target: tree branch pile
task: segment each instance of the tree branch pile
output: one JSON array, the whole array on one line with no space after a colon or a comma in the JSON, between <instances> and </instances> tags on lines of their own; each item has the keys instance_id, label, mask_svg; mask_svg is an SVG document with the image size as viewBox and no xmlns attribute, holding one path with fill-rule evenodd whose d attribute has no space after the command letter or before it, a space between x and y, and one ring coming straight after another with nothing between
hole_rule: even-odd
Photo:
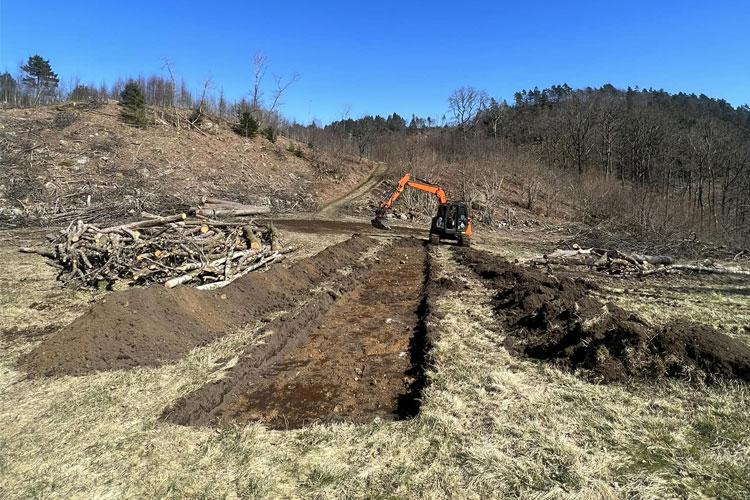
<instances>
[{"instance_id":1,"label":"tree branch pile","mask_svg":"<svg viewBox=\"0 0 750 500\"><path fill-rule=\"evenodd\" d=\"M39 254L48 258L48 264L59 270L58 278L64 285L89 288L110 288L114 285L146 285L158 283L170 288L185 284L201 289L220 288L252 271L284 258L291 248L283 249L272 224L260 225L251 222L223 222L200 216L188 219L184 213L166 217L150 216L144 220L108 227L98 227L80 220L56 234L48 235L50 246L43 248L21 248L22 252Z\"/></svg>"},{"instance_id":2,"label":"tree branch pile","mask_svg":"<svg viewBox=\"0 0 750 500\"><path fill-rule=\"evenodd\" d=\"M618 276L644 276L663 273L667 274L675 272L693 272L707 274L719 274L743 276L750 276L750 271L739 268L719 266L707 259L703 264L677 264L670 256L653 256L622 252L617 250L596 248L583 249L574 244L572 249L558 249L541 257L528 261L533 265L537 265L561 268L573 268L584 267L606 274Z\"/></svg>"}]
</instances>

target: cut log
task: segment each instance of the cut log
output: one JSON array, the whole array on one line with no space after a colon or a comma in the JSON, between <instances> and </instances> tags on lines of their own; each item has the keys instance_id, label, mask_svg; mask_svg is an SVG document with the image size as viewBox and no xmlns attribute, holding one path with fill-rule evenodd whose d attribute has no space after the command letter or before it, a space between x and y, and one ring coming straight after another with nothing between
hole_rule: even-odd
<instances>
[{"instance_id":1,"label":"cut log","mask_svg":"<svg viewBox=\"0 0 750 500\"><path fill-rule=\"evenodd\" d=\"M668 256L650 256L646 255L642 256L644 260L650 264L655 265L672 265L674 261L672 257Z\"/></svg>"},{"instance_id":2,"label":"cut log","mask_svg":"<svg viewBox=\"0 0 750 500\"><path fill-rule=\"evenodd\" d=\"M251 249L256 250L261 250L261 243L260 239L256 236L254 227L250 225L244 225L243 228L243 233L249 244Z\"/></svg>"},{"instance_id":3,"label":"cut log","mask_svg":"<svg viewBox=\"0 0 750 500\"><path fill-rule=\"evenodd\" d=\"M195 278L200 272L200 270L197 270L168 280L163 284L167 288L173 288L180 285L188 282Z\"/></svg>"},{"instance_id":4,"label":"cut log","mask_svg":"<svg viewBox=\"0 0 750 500\"><path fill-rule=\"evenodd\" d=\"M202 200L202 205L214 205L230 207L241 208L243 207L243 204L235 201L221 199L219 198L204 197Z\"/></svg>"},{"instance_id":5,"label":"cut log","mask_svg":"<svg viewBox=\"0 0 750 500\"><path fill-rule=\"evenodd\" d=\"M224 287L228 285L232 282L261 267L271 262L283 259L285 255L281 253L277 252L265 258L250 266L249 266L241 272L234 275L228 280L219 281L198 286L196 289L201 290L212 290Z\"/></svg>"},{"instance_id":6,"label":"cut log","mask_svg":"<svg viewBox=\"0 0 750 500\"><path fill-rule=\"evenodd\" d=\"M591 254L593 249L587 249L585 250L581 249L567 250L562 249L558 249L550 253L543 256L546 259L557 259L570 257L578 255L587 254Z\"/></svg>"},{"instance_id":7,"label":"cut log","mask_svg":"<svg viewBox=\"0 0 750 500\"><path fill-rule=\"evenodd\" d=\"M272 251L280 251L283 247L277 231L275 227L271 221L268 226L269 230L269 235L271 246Z\"/></svg>"},{"instance_id":8,"label":"cut log","mask_svg":"<svg viewBox=\"0 0 750 500\"><path fill-rule=\"evenodd\" d=\"M46 248L39 248L23 247L19 248L19 252L23 253L32 254L37 254L54 260L56 258L56 254L53 250Z\"/></svg>"},{"instance_id":9,"label":"cut log","mask_svg":"<svg viewBox=\"0 0 750 500\"><path fill-rule=\"evenodd\" d=\"M187 215L183 213L176 215L154 219L148 219L102 229L100 232L105 233L109 233L123 231L129 231L138 228L154 227L173 222L181 221L186 219Z\"/></svg>"},{"instance_id":10,"label":"cut log","mask_svg":"<svg viewBox=\"0 0 750 500\"><path fill-rule=\"evenodd\" d=\"M194 214L211 217L218 216L245 216L271 213L271 206L255 206L245 205L240 208L217 208L201 207L193 209Z\"/></svg>"}]
</instances>

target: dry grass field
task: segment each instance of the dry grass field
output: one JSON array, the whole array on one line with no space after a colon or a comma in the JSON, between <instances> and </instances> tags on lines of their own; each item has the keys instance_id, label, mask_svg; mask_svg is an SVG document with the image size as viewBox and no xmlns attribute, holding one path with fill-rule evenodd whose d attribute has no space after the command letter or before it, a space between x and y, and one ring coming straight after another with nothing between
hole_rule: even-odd
<instances>
[{"instance_id":1,"label":"dry grass field","mask_svg":"<svg viewBox=\"0 0 750 500\"><path fill-rule=\"evenodd\" d=\"M215 427L180 426L162 420L164 408L212 380L224 378L243 350L263 344L262 322L242 327L214 342L194 349L181 361L161 367L102 372L82 376L26 379L16 360L104 295L56 288L53 271L39 258L16 253L15 248L31 235L6 234L2 240L0 386L0 491L4 498L181 497L224 498L478 498L501 497L570 498L701 497L748 498L750 482L750 391L744 383L723 382L709 385L681 380L608 384L591 383L555 366L509 355L491 305L492 292L477 278L461 272L447 245L431 250L433 280L451 276L468 286L436 297L426 321L434 340L420 412L415 418L403 421L381 420L357 424L336 421L290 430L270 430L261 423ZM688 316L724 326L747 343L750 336L750 286L746 283L713 285L687 278L680 289L658 282L638 287L639 293L625 293L613 283L605 293L656 321L670 315ZM517 234L507 237L491 234L480 237L478 247L514 258L527 256L542 244L532 236ZM324 237L287 231L287 239L306 243L308 252L344 240L348 235L331 233ZM670 307L653 301L648 289L670 301Z\"/></svg>"}]
</instances>

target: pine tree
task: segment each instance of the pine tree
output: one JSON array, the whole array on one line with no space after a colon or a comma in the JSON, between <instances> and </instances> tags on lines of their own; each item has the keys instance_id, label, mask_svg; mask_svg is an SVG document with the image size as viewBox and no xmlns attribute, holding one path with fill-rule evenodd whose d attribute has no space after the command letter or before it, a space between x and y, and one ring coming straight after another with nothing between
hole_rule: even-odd
<instances>
[{"instance_id":1,"label":"pine tree","mask_svg":"<svg viewBox=\"0 0 750 500\"><path fill-rule=\"evenodd\" d=\"M218 106L218 110L219 116L220 118L224 118L226 114L227 107L227 103L224 97L224 92L222 87Z\"/></svg>"},{"instance_id":2,"label":"pine tree","mask_svg":"<svg viewBox=\"0 0 750 500\"><path fill-rule=\"evenodd\" d=\"M240 122L235 127L235 132L249 138L253 137L257 134L259 127L259 123L253 115L253 113L243 98L237 110L237 114Z\"/></svg>"},{"instance_id":3,"label":"pine tree","mask_svg":"<svg viewBox=\"0 0 750 500\"><path fill-rule=\"evenodd\" d=\"M38 102L41 96L45 95L48 96L52 95L59 84L59 79L57 74L52 71L49 60L44 60L40 55L35 55L30 57L25 65L21 66L21 70L28 75L22 78L22 83L34 90L34 101Z\"/></svg>"},{"instance_id":4,"label":"pine tree","mask_svg":"<svg viewBox=\"0 0 750 500\"><path fill-rule=\"evenodd\" d=\"M262 132L266 139L273 143L275 143L277 138L277 132L273 127L269 125L264 128Z\"/></svg>"},{"instance_id":5,"label":"pine tree","mask_svg":"<svg viewBox=\"0 0 750 500\"><path fill-rule=\"evenodd\" d=\"M147 125L145 99L143 92L135 81L131 81L126 84L120 95L121 117L128 123L141 127Z\"/></svg>"}]
</instances>

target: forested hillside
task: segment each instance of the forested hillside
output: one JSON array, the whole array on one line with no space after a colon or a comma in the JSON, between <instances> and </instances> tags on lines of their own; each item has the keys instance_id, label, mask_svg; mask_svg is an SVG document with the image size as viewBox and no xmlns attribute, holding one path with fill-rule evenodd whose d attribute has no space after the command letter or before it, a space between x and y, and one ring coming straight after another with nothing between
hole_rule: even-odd
<instances>
[{"instance_id":1,"label":"forested hillside","mask_svg":"<svg viewBox=\"0 0 750 500\"><path fill-rule=\"evenodd\" d=\"M750 107L733 107L726 102L702 95L672 94L663 91L630 89L619 90L610 85L576 90L564 84L547 89L516 92L514 103L501 102L468 86L457 90L448 98L450 116L439 118L412 117L408 122L395 113L386 118L375 116L337 121L323 128L297 127L293 135L325 147L385 160L456 185L463 197L473 202L484 220L496 223L497 209L486 202L503 197L495 192L505 189L515 192L517 204L545 215L560 215L657 241L706 239L746 246L750 237Z\"/></svg>"},{"instance_id":2,"label":"forested hillside","mask_svg":"<svg viewBox=\"0 0 750 500\"><path fill-rule=\"evenodd\" d=\"M261 134L273 144L279 133L306 143L320 177L333 181L343 169L332 160L324 164L316 160L324 150L345 163L350 156L387 162L397 171L409 170L417 175L446 184L452 194L473 203L476 221L505 228L521 217L544 217L579 222L599 233L619 234L628 243L687 247L698 239L737 248L750 244L750 108L701 95L612 87L574 89L566 84L517 92L511 104L472 87L460 87L448 97L445 115L404 118L397 113L344 119L322 126L315 121L307 125L292 124L278 112L284 95L299 76L274 77L271 86L263 79L269 68L267 58L260 52L254 56L248 95L237 101L228 101L216 83L207 78L197 91L190 90L165 59L162 75L117 80L111 86L83 84L76 77L64 86L48 60L36 55L29 58L17 78L7 72L0 76L0 98L4 107L31 108L68 101L91 104L118 98L123 120L144 131L163 127L186 128L203 137L211 136L204 129L220 122L246 138ZM429 214L433 208L425 197L408 194L403 201L413 210ZM55 127L62 130L71 124L57 120ZM303 156L297 145L290 152ZM5 138L13 144L21 136Z\"/></svg>"},{"instance_id":3,"label":"forested hillside","mask_svg":"<svg viewBox=\"0 0 750 500\"><path fill-rule=\"evenodd\" d=\"M486 130L494 136L501 135L516 144L536 147L545 164L581 174L596 172L608 179L631 183L640 188L650 188L659 193L667 211L688 209L700 230L723 230L741 239L747 237L750 195L750 110L746 105L736 109L724 101L686 94L671 95L662 91L619 91L611 86L574 91L566 86L518 93L513 107L491 106L481 117Z\"/></svg>"}]
</instances>

